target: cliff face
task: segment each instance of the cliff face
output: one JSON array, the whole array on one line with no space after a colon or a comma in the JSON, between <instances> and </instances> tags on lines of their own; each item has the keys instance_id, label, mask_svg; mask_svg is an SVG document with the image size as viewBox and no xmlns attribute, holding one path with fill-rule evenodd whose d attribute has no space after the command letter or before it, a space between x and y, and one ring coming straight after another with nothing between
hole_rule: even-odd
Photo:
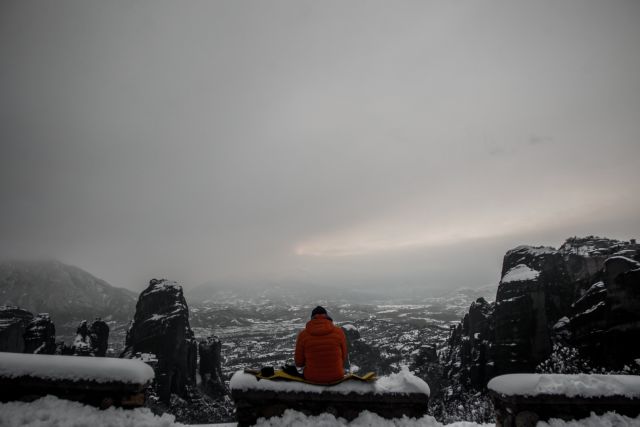
<instances>
[{"instance_id":1,"label":"cliff face","mask_svg":"<svg viewBox=\"0 0 640 427\"><path fill-rule=\"evenodd\" d=\"M56 343L55 341L56 335L55 325L51 320L49 315L45 313L41 313L36 316L28 325L26 330L23 336L25 344L25 353L48 354L54 354L56 350Z\"/></svg>"},{"instance_id":2,"label":"cliff face","mask_svg":"<svg viewBox=\"0 0 640 427\"><path fill-rule=\"evenodd\" d=\"M634 243L593 237L568 239L560 248L521 246L507 252L503 260L502 276L494 305L480 299L474 303L460 325L452 331L445 359L448 377L474 388L482 388L492 376L516 372L533 372L536 366L549 357L555 341L561 340L579 348L585 355L604 367L617 368L640 357L640 285L640 246Z\"/></svg>"},{"instance_id":3,"label":"cliff face","mask_svg":"<svg viewBox=\"0 0 640 427\"><path fill-rule=\"evenodd\" d=\"M484 383L494 376L495 367L491 353L495 340L495 325L494 321L495 303L488 303L484 298L480 298L471 305L469 312L463 319L452 331L448 345L448 351L444 354L446 369L445 376L461 386L466 387Z\"/></svg>"},{"instance_id":4,"label":"cliff face","mask_svg":"<svg viewBox=\"0 0 640 427\"><path fill-rule=\"evenodd\" d=\"M7 352L23 353L25 349L25 344L23 336L29 324L33 318L33 314L28 311L15 306L2 306L0 309L0 351Z\"/></svg>"},{"instance_id":5,"label":"cliff face","mask_svg":"<svg viewBox=\"0 0 640 427\"><path fill-rule=\"evenodd\" d=\"M156 391L161 401L168 403L172 393L185 397L188 393L188 388L196 385L196 355L197 347L193 332L190 327L188 309L181 286L172 281L152 279L146 289L141 293L136 306L136 310L133 322L127 334L124 353L120 357L133 358L140 354L153 354L158 361L154 367L156 374Z\"/></svg>"},{"instance_id":6,"label":"cliff face","mask_svg":"<svg viewBox=\"0 0 640 427\"><path fill-rule=\"evenodd\" d=\"M640 295L640 263L635 259L640 259L637 252L632 259L625 256L615 256L606 260L603 270L594 278L595 282L582 297L572 304L566 325L569 332L569 342L580 350L583 355L597 364L619 369L640 356Z\"/></svg>"},{"instance_id":7,"label":"cliff face","mask_svg":"<svg viewBox=\"0 0 640 427\"><path fill-rule=\"evenodd\" d=\"M77 330L75 339L72 348L72 354L79 356L85 356L104 357L108 346L109 328L107 324L100 319L97 319L89 325L88 325L86 320L81 322Z\"/></svg>"},{"instance_id":8,"label":"cliff face","mask_svg":"<svg viewBox=\"0 0 640 427\"><path fill-rule=\"evenodd\" d=\"M202 387L207 394L215 399L223 398L227 393L222 370L221 350L222 345L219 339L215 335L203 340L198 343L198 349L200 358L199 371L202 381Z\"/></svg>"},{"instance_id":9,"label":"cliff face","mask_svg":"<svg viewBox=\"0 0 640 427\"><path fill-rule=\"evenodd\" d=\"M348 359L345 364L345 368L350 371L357 372L361 374L371 371L375 372L379 375L389 374L390 370L389 363L384 361L381 355L380 349L374 346L367 344L361 337L359 330L353 324L346 324L341 326L345 334L347 345Z\"/></svg>"}]
</instances>

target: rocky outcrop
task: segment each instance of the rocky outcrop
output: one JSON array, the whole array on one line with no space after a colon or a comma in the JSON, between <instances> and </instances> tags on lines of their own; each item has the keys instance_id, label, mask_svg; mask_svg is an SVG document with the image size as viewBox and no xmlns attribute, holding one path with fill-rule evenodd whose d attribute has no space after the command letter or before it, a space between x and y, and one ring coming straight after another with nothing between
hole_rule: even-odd
<instances>
[{"instance_id":1,"label":"rocky outcrop","mask_svg":"<svg viewBox=\"0 0 640 427\"><path fill-rule=\"evenodd\" d=\"M627 242L589 236L585 238L570 238L560 248L521 246L507 252L504 258L501 279L494 305L479 300L474 303L461 323L452 330L445 359L448 378L475 389L483 388L492 376L514 372L531 372L550 356L554 343L561 342L574 346L600 366L615 369L640 357L640 284L640 246L633 241Z\"/></svg>"},{"instance_id":2,"label":"rocky outcrop","mask_svg":"<svg viewBox=\"0 0 640 427\"><path fill-rule=\"evenodd\" d=\"M455 379L456 384L467 387L485 383L494 376L494 365L492 361L491 352L495 337L495 332L493 319L495 304L489 303L483 298L479 298L471 305L469 312L457 326L453 329L447 346L448 352L444 355L448 369L445 375L451 379Z\"/></svg>"},{"instance_id":3,"label":"rocky outcrop","mask_svg":"<svg viewBox=\"0 0 640 427\"><path fill-rule=\"evenodd\" d=\"M502 278L496 297L495 324L495 345L493 349L493 357L495 364L495 374L518 372L532 372L535 367L549 356L552 348L553 328L561 318L572 312L572 306L582 299L582 303L591 302L599 287L591 288L606 272L605 264L616 258L616 253L623 251L637 255L637 244L590 236L585 238L570 238L559 249L536 247L520 247L508 252L504 258ZM598 320L592 319L578 327L583 330L597 330ZM605 285L607 296L616 291L612 285L617 279L610 278ZM617 267L616 272L609 274L616 276L627 267Z\"/></svg>"},{"instance_id":4,"label":"rocky outcrop","mask_svg":"<svg viewBox=\"0 0 640 427\"><path fill-rule=\"evenodd\" d=\"M347 342L348 359L345 367L348 371L364 373L371 371L375 372L379 375L390 373L390 363L383 358L380 351L377 347L368 344L362 339L359 331L355 325L349 323L341 326L345 334Z\"/></svg>"},{"instance_id":5,"label":"rocky outcrop","mask_svg":"<svg viewBox=\"0 0 640 427\"><path fill-rule=\"evenodd\" d=\"M162 402L169 403L172 393L182 396L187 396L189 387L195 387L196 381L196 354L197 348L193 333L189 324L189 311L183 295L182 287L174 281L152 279L147 287L140 295L137 303L134 319L127 333L125 344L125 350L120 357L133 358L142 354L153 355L157 361L155 368L156 375L155 386L156 393Z\"/></svg>"},{"instance_id":6,"label":"rocky outcrop","mask_svg":"<svg viewBox=\"0 0 640 427\"><path fill-rule=\"evenodd\" d=\"M109 328L107 324L100 319L96 319L91 325L88 325L86 320L81 321L76 333L76 337L72 346L72 354L79 356L84 356L105 357L108 346Z\"/></svg>"},{"instance_id":7,"label":"rocky outcrop","mask_svg":"<svg viewBox=\"0 0 640 427\"><path fill-rule=\"evenodd\" d=\"M25 344L25 353L46 354L54 354L56 350L56 342L55 344L56 333L55 326L50 317L47 313L41 313L36 316L28 325L26 330L23 336Z\"/></svg>"},{"instance_id":8,"label":"rocky outcrop","mask_svg":"<svg viewBox=\"0 0 640 427\"><path fill-rule=\"evenodd\" d=\"M101 319L98 318L93 321L89 329L90 331L91 341L94 353L96 357L104 357L108 348L108 342L110 329L107 323Z\"/></svg>"},{"instance_id":9,"label":"rocky outcrop","mask_svg":"<svg viewBox=\"0 0 640 427\"><path fill-rule=\"evenodd\" d=\"M604 270L593 279L602 279L595 283L574 303L566 326L570 332L569 343L578 348L583 355L597 365L618 369L640 357L640 310L640 262L623 256L615 256L606 260Z\"/></svg>"},{"instance_id":10,"label":"rocky outcrop","mask_svg":"<svg viewBox=\"0 0 640 427\"><path fill-rule=\"evenodd\" d=\"M201 340L198 344L198 350L200 359L199 370L203 391L213 398L218 399L224 397L227 393L222 371L221 349L222 345L218 337L210 336L205 340Z\"/></svg>"},{"instance_id":11,"label":"rocky outcrop","mask_svg":"<svg viewBox=\"0 0 640 427\"><path fill-rule=\"evenodd\" d=\"M33 314L28 311L15 306L2 306L0 309L0 351L7 352L23 353L25 349L24 334L29 324L33 318Z\"/></svg>"}]
</instances>

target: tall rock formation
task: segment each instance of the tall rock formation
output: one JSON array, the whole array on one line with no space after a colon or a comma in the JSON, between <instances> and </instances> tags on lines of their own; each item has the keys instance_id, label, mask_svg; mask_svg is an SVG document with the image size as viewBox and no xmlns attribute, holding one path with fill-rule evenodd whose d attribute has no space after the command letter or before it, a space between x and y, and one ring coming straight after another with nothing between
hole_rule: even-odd
<instances>
[{"instance_id":1,"label":"tall rock formation","mask_svg":"<svg viewBox=\"0 0 640 427\"><path fill-rule=\"evenodd\" d=\"M373 371L380 375L388 374L391 371L390 362L382 357L379 349L366 343L361 337L360 333L355 325L348 323L340 326L345 333L347 343L348 359L345 368L351 371L363 373Z\"/></svg>"},{"instance_id":2,"label":"tall rock formation","mask_svg":"<svg viewBox=\"0 0 640 427\"><path fill-rule=\"evenodd\" d=\"M36 316L28 325L26 330L23 336L25 344L25 353L48 354L54 354L56 350L56 342L55 344L56 333L55 326L50 317L47 313L41 313Z\"/></svg>"},{"instance_id":3,"label":"tall rock formation","mask_svg":"<svg viewBox=\"0 0 640 427\"><path fill-rule=\"evenodd\" d=\"M483 298L478 298L470 307L462 322L452 329L447 348L444 355L446 370L445 375L459 385L466 387L472 387L477 384L484 384L494 376L494 366L491 353L495 340L495 328L494 321L495 303L489 303Z\"/></svg>"},{"instance_id":4,"label":"tall rock formation","mask_svg":"<svg viewBox=\"0 0 640 427\"><path fill-rule=\"evenodd\" d=\"M609 258L605 261L604 269L591 280L596 282L572 305L569 317L564 326L569 332L569 343L577 347L584 356L598 365L618 369L640 357L640 262L636 260L640 258L637 253L634 255L627 252L626 255L633 255L635 259L620 255Z\"/></svg>"},{"instance_id":5,"label":"tall rock formation","mask_svg":"<svg viewBox=\"0 0 640 427\"><path fill-rule=\"evenodd\" d=\"M155 387L159 398L162 402L169 403L172 393L185 397L188 395L188 388L196 385L196 373L197 347L193 332L189 324L189 313L182 289L178 283L164 279L152 279L147 287L140 295L136 306L136 310L133 322L127 333L125 344L125 349L121 357L131 358L144 354L153 354L158 364L154 367L156 374Z\"/></svg>"},{"instance_id":6,"label":"tall rock formation","mask_svg":"<svg viewBox=\"0 0 640 427\"><path fill-rule=\"evenodd\" d=\"M515 372L530 372L550 355L552 347L553 328L561 318L571 314L572 304L589 293L592 286L606 272L605 265L620 252L637 256L638 244L590 236L585 238L569 238L557 251L552 248L522 246L508 252L504 258L501 282L496 296L495 325L495 344L493 350L496 374ZM611 277L605 294L615 293L615 277ZM593 323L587 329L597 329ZM617 276L626 266L612 275Z\"/></svg>"},{"instance_id":7,"label":"tall rock formation","mask_svg":"<svg viewBox=\"0 0 640 427\"><path fill-rule=\"evenodd\" d=\"M89 329L90 333L93 350L96 357L104 357L108 348L108 342L110 329L107 323L101 319L97 317L92 323Z\"/></svg>"},{"instance_id":8,"label":"tall rock formation","mask_svg":"<svg viewBox=\"0 0 640 427\"><path fill-rule=\"evenodd\" d=\"M203 390L210 396L215 399L223 398L227 393L222 370L221 350L222 345L217 336L210 336L205 340L201 340L198 344L198 349L200 360L199 367L199 371L202 383Z\"/></svg>"},{"instance_id":9,"label":"tall rock formation","mask_svg":"<svg viewBox=\"0 0 640 427\"><path fill-rule=\"evenodd\" d=\"M502 276L494 305L479 300L474 303L462 323L452 330L445 358L448 378L477 389L484 387L491 377L505 373L530 372L549 357L555 342L562 342L579 348L581 353L602 367L616 369L640 357L640 247L634 241L626 242L589 236L584 238L570 238L560 248L521 246L507 252L503 260Z\"/></svg>"},{"instance_id":10,"label":"tall rock formation","mask_svg":"<svg viewBox=\"0 0 640 427\"><path fill-rule=\"evenodd\" d=\"M9 352L23 353L25 349L24 334L33 318L33 313L15 306L2 306L0 309L0 351Z\"/></svg>"},{"instance_id":11,"label":"tall rock formation","mask_svg":"<svg viewBox=\"0 0 640 427\"><path fill-rule=\"evenodd\" d=\"M109 328L107 324L100 319L97 319L88 326L86 319L82 321L77 329L75 339L72 348L73 355L84 356L105 357L108 346Z\"/></svg>"}]
</instances>

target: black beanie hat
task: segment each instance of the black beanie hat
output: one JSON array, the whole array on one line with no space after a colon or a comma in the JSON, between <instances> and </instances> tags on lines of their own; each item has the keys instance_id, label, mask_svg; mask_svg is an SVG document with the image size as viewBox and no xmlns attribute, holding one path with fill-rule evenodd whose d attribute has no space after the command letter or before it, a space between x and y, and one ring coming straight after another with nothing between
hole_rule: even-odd
<instances>
[{"instance_id":1,"label":"black beanie hat","mask_svg":"<svg viewBox=\"0 0 640 427\"><path fill-rule=\"evenodd\" d=\"M328 315L326 309L321 306L318 306L312 310L311 317L312 319L315 315L319 314L323 314L326 315L329 320L333 320Z\"/></svg>"}]
</instances>

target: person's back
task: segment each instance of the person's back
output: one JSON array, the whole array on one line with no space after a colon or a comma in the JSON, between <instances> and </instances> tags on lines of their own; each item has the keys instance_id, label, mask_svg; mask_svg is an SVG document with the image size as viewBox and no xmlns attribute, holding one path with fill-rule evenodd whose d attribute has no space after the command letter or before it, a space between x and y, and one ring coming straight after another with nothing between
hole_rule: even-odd
<instances>
[{"instance_id":1,"label":"person's back","mask_svg":"<svg viewBox=\"0 0 640 427\"><path fill-rule=\"evenodd\" d=\"M342 329L334 325L324 308L317 306L312 313L312 319L306 324L306 328L298 335L295 353L295 362L297 366L304 367L304 378L310 381L322 383L328 383L340 380L344 375L344 364L347 358L346 338Z\"/></svg>"}]
</instances>

